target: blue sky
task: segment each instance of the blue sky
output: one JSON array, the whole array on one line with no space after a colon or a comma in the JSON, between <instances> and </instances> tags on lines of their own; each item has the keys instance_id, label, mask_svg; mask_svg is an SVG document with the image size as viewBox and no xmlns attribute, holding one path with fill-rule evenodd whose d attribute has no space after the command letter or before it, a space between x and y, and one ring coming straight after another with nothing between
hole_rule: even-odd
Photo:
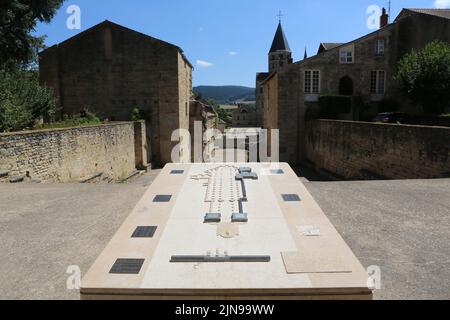
<instances>
[{"instance_id":1,"label":"blue sky","mask_svg":"<svg viewBox=\"0 0 450 320\"><path fill-rule=\"evenodd\" d=\"M281 9L283 14L282 21L295 61L303 58L305 45L310 56L316 53L320 42L347 42L370 32L366 23L372 13L366 13L370 5L387 6L388 0L193 0L73 0L65 2L51 24L39 24L36 33L40 35L47 35L46 45L50 46L73 36L106 19L182 47L186 55L195 67L194 76L194 85L235 85L254 86L256 72L267 71L267 56L278 22L278 13ZM392 20L403 7L418 8L450 7L450 0L392 0ZM77 5L81 11L81 30L71 30L66 27L66 22L70 15L66 12L69 5Z\"/></svg>"}]
</instances>

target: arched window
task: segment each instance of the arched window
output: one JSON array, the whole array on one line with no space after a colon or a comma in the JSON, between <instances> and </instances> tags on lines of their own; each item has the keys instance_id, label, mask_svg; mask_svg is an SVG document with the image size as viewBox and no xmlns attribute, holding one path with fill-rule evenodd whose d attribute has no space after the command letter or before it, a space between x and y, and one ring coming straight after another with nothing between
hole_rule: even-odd
<instances>
[{"instance_id":1,"label":"arched window","mask_svg":"<svg viewBox=\"0 0 450 320\"><path fill-rule=\"evenodd\" d=\"M340 79L339 86L339 94L342 95L346 95L348 96L353 95L354 92L353 81L349 76L344 76L344 77Z\"/></svg>"}]
</instances>

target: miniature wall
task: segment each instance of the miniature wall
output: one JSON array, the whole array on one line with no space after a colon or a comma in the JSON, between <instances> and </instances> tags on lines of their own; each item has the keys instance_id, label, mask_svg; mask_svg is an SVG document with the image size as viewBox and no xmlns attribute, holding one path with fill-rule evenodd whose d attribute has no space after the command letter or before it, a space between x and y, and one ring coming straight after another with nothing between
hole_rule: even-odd
<instances>
[{"instance_id":1,"label":"miniature wall","mask_svg":"<svg viewBox=\"0 0 450 320\"><path fill-rule=\"evenodd\" d=\"M374 123L344 121L322 120L317 120L306 123L306 149L304 157L306 161L312 165L319 171L326 174L346 179L409 179L450 177L450 128L438 127L380 124Z\"/></svg>"},{"instance_id":2,"label":"miniature wall","mask_svg":"<svg viewBox=\"0 0 450 320\"><path fill-rule=\"evenodd\" d=\"M0 170L9 171L9 176L28 175L30 179L43 181L66 182L80 181L101 173L103 178L118 180L126 177L134 171L137 164L142 163L143 159L137 159L142 152L135 153L135 141L145 145L145 136L140 140L135 138L135 134L139 135L139 132L146 132L142 129L135 132L134 122L123 122L100 125L63 129L32 131L0 134ZM139 126L145 125L139 122Z\"/></svg>"}]
</instances>

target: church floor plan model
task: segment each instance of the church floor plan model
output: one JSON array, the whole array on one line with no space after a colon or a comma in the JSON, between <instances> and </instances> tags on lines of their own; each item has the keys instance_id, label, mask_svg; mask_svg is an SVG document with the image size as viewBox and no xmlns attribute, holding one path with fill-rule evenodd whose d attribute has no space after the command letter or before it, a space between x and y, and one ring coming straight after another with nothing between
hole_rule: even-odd
<instances>
[{"instance_id":1,"label":"church floor plan model","mask_svg":"<svg viewBox=\"0 0 450 320\"><path fill-rule=\"evenodd\" d=\"M368 277L367 273L288 164L273 165L267 164L171 164L166 166L86 275L82 282L81 299L372 299L372 292L368 287Z\"/></svg>"}]
</instances>

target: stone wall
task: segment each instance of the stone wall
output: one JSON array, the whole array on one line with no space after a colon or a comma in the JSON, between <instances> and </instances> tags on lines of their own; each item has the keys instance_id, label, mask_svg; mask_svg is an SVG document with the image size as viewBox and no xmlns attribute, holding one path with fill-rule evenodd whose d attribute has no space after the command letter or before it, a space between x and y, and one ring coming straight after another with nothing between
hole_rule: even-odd
<instances>
[{"instance_id":1,"label":"stone wall","mask_svg":"<svg viewBox=\"0 0 450 320\"><path fill-rule=\"evenodd\" d=\"M306 131L306 160L320 172L346 179L406 179L450 177L450 128L383 124L360 122L321 120L307 122Z\"/></svg>"},{"instance_id":2,"label":"stone wall","mask_svg":"<svg viewBox=\"0 0 450 320\"><path fill-rule=\"evenodd\" d=\"M0 134L0 170L8 170L10 176L24 175L28 174L29 178L42 181L67 182L79 181L103 172L102 177L117 180L127 177L134 171L139 160L135 153L135 136L135 129L132 122L123 122L102 125L63 129L31 131L15 133L8 133ZM140 130L136 130L137 136L145 131L145 124L141 123ZM139 140L145 145L145 135Z\"/></svg>"}]
</instances>

